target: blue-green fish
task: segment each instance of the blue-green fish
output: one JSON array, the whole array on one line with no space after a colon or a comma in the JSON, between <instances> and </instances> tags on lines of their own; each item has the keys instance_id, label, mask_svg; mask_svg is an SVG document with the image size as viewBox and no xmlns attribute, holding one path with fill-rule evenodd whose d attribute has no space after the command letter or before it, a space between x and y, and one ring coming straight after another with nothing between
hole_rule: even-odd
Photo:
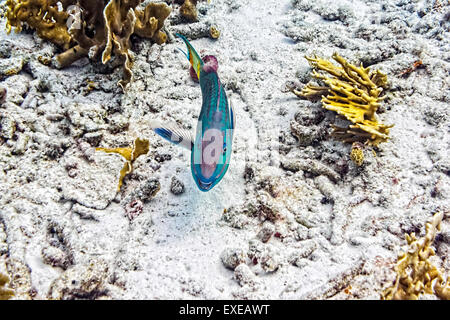
<instances>
[{"instance_id":1,"label":"blue-green fish","mask_svg":"<svg viewBox=\"0 0 450 320\"><path fill-rule=\"evenodd\" d=\"M224 88L219 79L217 72L217 60L212 56L206 56L203 61L186 38L179 34L175 34L185 42L187 48L187 52L183 52L189 61L197 77L200 84L203 99L194 141L190 133L174 124L165 124L155 121L152 122L151 127L156 133L172 143L185 147L191 151L191 169L192 175L199 189L205 192L211 190L223 177L227 171L230 162L232 146L233 134L235 127L235 114L232 107L228 102L227 96Z\"/></svg>"}]
</instances>

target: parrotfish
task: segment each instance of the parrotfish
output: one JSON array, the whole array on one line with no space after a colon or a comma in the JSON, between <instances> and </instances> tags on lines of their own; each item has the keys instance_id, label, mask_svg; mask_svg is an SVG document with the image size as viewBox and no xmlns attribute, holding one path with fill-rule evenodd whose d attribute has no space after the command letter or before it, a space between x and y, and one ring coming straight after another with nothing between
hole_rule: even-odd
<instances>
[{"instance_id":1,"label":"parrotfish","mask_svg":"<svg viewBox=\"0 0 450 320\"><path fill-rule=\"evenodd\" d=\"M174 124L165 124L153 120L150 127L159 135L170 142L191 150L191 171L195 182L199 189L204 192L211 190L224 176L228 169L230 162L233 136L236 122L234 110L228 101L226 93L217 73L218 66L217 59L213 56L207 56L202 60L194 48L184 36L177 34L175 35L182 39L187 47L187 53L181 50L189 61L201 87L202 97L202 105L198 121L194 140L190 132Z\"/></svg>"}]
</instances>

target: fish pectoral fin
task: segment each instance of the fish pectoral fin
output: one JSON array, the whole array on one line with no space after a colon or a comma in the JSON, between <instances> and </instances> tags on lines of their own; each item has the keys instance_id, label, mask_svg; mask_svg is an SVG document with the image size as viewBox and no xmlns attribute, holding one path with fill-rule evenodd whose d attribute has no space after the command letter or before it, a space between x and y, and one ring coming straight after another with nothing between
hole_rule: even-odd
<instances>
[{"instance_id":1,"label":"fish pectoral fin","mask_svg":"<svg viewBox=\"0 0 450 320\"><path fill-rule=\"evenodd\" d=\"M158 121L154 120L150 122L150 126L152 130L163 138L174 144L185 148L191 151L194 143L191 132L189 130L185 129L174 123L162 123Z\"/></svg>"}]
</instances>

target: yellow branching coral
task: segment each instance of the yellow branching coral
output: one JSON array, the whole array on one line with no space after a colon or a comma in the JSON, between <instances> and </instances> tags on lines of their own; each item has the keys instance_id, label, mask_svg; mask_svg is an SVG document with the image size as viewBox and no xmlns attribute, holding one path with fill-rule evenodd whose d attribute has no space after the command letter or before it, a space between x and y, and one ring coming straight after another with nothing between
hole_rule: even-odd
<instances>
[{"instance_id":1,"label":"yellow branching coral","mask_svg":"<svg viewBox=\"0 0 450 320\"><path fill-rule=\"evenodd\" d=\"M133 147L119 148L96 148L96 151L102 151L108 153L115 153L119 154L124 157L126 161L123 167L120 172L118 187L119 192L123 182L124 177L128 174L133 170L132 166L134 162L139 156L147 154L149 150L149 141L145 139L141 139L137 138L134 142Z\"/></svg>"},{"instance_id":2,"label":"yellow branching coral","mask_svg":"<svg viewBox=\"0 0 450 320\"><path fill-rule=\"evenodd\" d=\"M48 40L62 47L66 51L55 57L59 67L64 67L83 57L95 59L101 55L103 64L110 60L112 53L121 58L124 64L124 79L118 83L124 89L131 80L132 75L131 71L132 63L130 36L134 34L150 39L159 44L165 43L167 36L161 30L172 9L165 3L149 3L143 8L139 6L143 0L7 0L7 28L8 34L14 26L17 32L21 31L24 24L37 31L38 36Z\"/></svg>"},{"instance_id":3,"label":"yellow branching coral","mask_svg":"<svg viewBox=\"0 0 450 320\"><path fill-rule=\"evenodd\" d=\"M387 76L379 71L370 71L370 69L362 66L358 67L349 63L335 52L332 57L341 66L337 66L331 62L317 57L306 57L313 69L313 76L324 85L317 85L309 83L300 91L293 89L293 93L301 97L312 99L322 97L323 107L336 112L348 120L353 123L348 128L344 128L333 126L333 135L343 141L348 142L360 141L375 146L388 140L389 129L393 125L386 125L379 123L376 116L376 112L380 105L380 102L384 99L380 95L387 83ZM322 71L329 74L329 76L319 72Z\"/></svg>"},{"instance_id":4,"label":"yellow branching coral","mask_svg":"<svg viewBox=\"0 0 450 320\"><path fill-rule=\"evenodd\" d=\"M0 300L7 300L14 296L14 290L11 289L6 287L10 280L8 276L9 275L4 274L0 272Z\"/></svg>"},{"instance_id":5,"label":"yellow branching coral","mask_svg":"<svg viewBox=\"0 0 450 320\"><path fill-rule=\"evenodd\" d=\"M409 247L407 253L400 253L395 269L397 276L393 285L382 292L381 298L386 300L395 299L418 299L420 295L424 293L431 294L435 293L439 298L449 300L450 298L450 285L448 277L445 280L442 273L430 262L429 258L436 254L431 246L435 238L436 234L440 229L441 222L443 218L443 213L436 213L426 224L426 233L423 238L417 239L414 233L405 236Z\"/></svg>"}]
</instances>

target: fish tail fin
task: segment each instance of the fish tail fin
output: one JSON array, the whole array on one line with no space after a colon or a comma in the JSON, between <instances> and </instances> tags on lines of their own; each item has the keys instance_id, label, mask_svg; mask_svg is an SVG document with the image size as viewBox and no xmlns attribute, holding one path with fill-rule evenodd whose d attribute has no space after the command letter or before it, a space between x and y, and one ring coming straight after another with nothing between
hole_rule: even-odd
<instances>
[{"instance_id":1,"label":"fish tail fin","mask_svg":"<svg viewBox=\"0 0 450 320\"><path fill-rule=\"evenodd\" d=\"M202 65L203 67L203 62L202 60L196 51L187 39L183 35L176 33L175 35L180 38L184 41L187 47L187 53L182 50L178 48L186 57L189 61L192 66L198 77L199 80L200 78L200 72Z\"/></svg>"}]
</instances>

